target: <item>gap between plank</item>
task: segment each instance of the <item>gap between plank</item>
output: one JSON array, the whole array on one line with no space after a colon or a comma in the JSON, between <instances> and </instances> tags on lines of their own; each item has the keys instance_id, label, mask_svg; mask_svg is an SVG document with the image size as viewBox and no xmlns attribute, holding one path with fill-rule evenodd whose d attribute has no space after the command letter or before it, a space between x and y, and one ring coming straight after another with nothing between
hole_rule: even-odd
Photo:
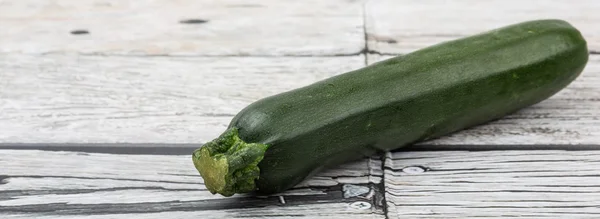
<instances>
[{"instance_id":1,"label":"gap between plank","mask_svg":"<svg viewBox=\"0 0 600 219\"><path fill-rule=\"evenodd\" d=\"M157 143L62 143L51 143L47 144L43 143L0 143L0 150L33 150L56 151L69 151L89 153L122 154L171 155L191 155L194 150L202 146L204 143L179 143L175 144ZM558 150L573 151L600 150L600 145L569 145L565 144L547 145L460 145L436 145L419 144L408 146L394 150L391 152L410 151L454 151L458 150L471 151L490 151L513 150Z\"/></svg>"},{"instance_id":2,"label":"gap between plank","mask_svg":"<svg viewBox=\"0 0 600 219\"><path fill-rule=\"evenodd\" d=\"M152 155L191 155L194 150L201 147L202 143L196 144L184 144L180 143L176 144L147 143L148 144L140 143L80 143L82 144L74 143L66 143L62 144L56 143L47 144L41 143L0 143L0 150L32 150L55 151L69 151L89 153L120 154Z\"/></svg>"},{"instance_id":3,"label":"gap between plank","mask_svg":"<svg viewBox=\"0 0 600 219\"><path fill-rule=\"evenodd\" d=\"M368 55L370 50L368 44L367 22L366 4L369 3L367 2L369 1L362 3L362 10L363 30L363 36L364 44L362 52L364 56L364 66L368 66L369 65L368 60Z\"/></svg>"},{"instance_id":4,"label":"gap between plank","mask_svg":"<svg viewBox=\"0 0 600 219\"><path fill-rule=\"evenodd\" d=\"M273 55L247 54L237 54L215 55L193 55L171 54L145 54L147 55L139 54L115 54L95 52L93 53L75 53L73 55L82 56L88 56L111 57L172 57L176 58L178 57L193 58L198 57L196 58L225 57L260 57L267 58L274 57L272 58L285 57L346 57L357 56L365 54L364 49L361 49L360 51L348 53L343 53L321 54L317 55L307 54L293 54ZM59 52L46 52L44 53L36 54L41 56L48 55L70 55L74 53ZM14 53L0 53L1 54L16 54ZM37 55L35 54L27 54L30 55Z\"/></svg>"},{"instance_id":5,"label":"gap between plank","mask_svg":"<svg viewBox=\"0 0 600 219\"><path fill-rule=\"evenodd\" d=\"M519 144L501 144L471 145L436 145L420 144L416 144L393 150L393 152L404 151L454 151L458 150L473 151L489 151L512 150L556 150L575 151L596 150L600 150L600 145L590 144L560 144L548 145L550 144L539 145L531 144L533 145Z\"/></svg>"}]
</instances>

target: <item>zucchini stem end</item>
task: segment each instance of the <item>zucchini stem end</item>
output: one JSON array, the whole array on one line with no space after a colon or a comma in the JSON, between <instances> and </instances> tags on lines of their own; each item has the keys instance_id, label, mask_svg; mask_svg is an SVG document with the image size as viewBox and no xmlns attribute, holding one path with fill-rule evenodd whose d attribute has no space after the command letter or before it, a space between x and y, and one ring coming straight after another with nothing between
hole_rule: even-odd
<instances>
[{"instance_id":1,"label":"zucchini stem end","mask_svg":"<svg viewBox=\"0 0 600 219\"><path fill-rule=\"evenodd\" d=\"M213 194L219 193L224 196L231 196L236 193L248 193L256 190L255 180L259 179L260 171L258 164L263 158L268 147L266 144L254 143L246 143L239 137L237 128L233 127L228 129L219 137L205 144L193 152L192 158L194 165L204 180L206 188Z\"/></svg>"}]
</instances>

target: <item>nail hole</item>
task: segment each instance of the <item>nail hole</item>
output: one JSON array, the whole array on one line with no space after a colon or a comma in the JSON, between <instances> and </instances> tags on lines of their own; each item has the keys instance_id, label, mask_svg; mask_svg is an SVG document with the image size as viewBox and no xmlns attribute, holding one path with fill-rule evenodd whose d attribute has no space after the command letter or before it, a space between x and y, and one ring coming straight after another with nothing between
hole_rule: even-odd
<instances>
[{"instance_id":1,"label":"nail hole","mask_svg":"<svg viewBox=\"0 0 600 219\"><path fill-rule=\"evenodd\" d=\"M208 22L208 20L198 19L188 19L184 20L181 20L180 23L185 24L200 24Z\"/></svg>"},{"instance_id":2,"label":"nail hole","mask_svg":"<svg viewBox=\"0 0 600 219\"><path fill-rule=\"evenodd\" d=\"M402 169L402 172L410 174L418 174L423 173L427 171L427 168L420 166L410 166Z\"/></svg>"},{"instance_id":3,"label":"nail hole","mask_svg":"<svg viewBox=\"0 0 600 219\"><path fill-rule=\"evenodd\" d=\"M85 30L74 30L70 32L71 34L76 35L82 35L89 34L89 31Z\"/></svg>"},{"instance_id":4,"label":"nail hole","mask_svg":"<svg viewBox=\"0 0 600 219\"><path fill-rule=\"evenodd\" d=\"M356 201L358 202L354 202L349 205L351 208L363 210L372 208L371 207L371 204L367 202L361 201Z\"/></svg>"},{"instance_id":5,"label":"nail hole","mask_svg":"<svg viewBox=\"0 0 600 219\"><path fill-rule=\"evenodd\" d=\"M232 5L227 5L227 7L248 7L252 8L259 7L263 7L262 5L256 4L234 4Z\"/></svg>"}]
</instances>

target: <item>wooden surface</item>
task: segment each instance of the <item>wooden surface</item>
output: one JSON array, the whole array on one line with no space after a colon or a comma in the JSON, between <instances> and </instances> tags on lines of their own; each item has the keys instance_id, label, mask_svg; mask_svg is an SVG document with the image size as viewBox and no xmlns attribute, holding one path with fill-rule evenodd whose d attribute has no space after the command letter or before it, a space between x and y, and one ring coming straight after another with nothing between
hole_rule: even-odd
<instances>
[{"instance_id":1,"label":"wooden surface","mask_svg":"<svg viewBox=\"0 0 600 219\"><path fill-rule=\"evenodd\" d=\"M194 168L191 159L191 155L170 156L160 155L124 155L70 152L53 152L33 150L3 150L0 154L0 181L0 219L8 216L18 218L76 218L85 215L99 215L91 218L131 218L134 213L139 218L215 218L268 217L279 218L301 215L311 218L383 218L382 202L373 198L375 194L382 192L375 185L381 182L381 161L377 159L367 159L346 164L320 173L311 179L283 193L267 197L257 197L249 195L237 195L227 198L210 194L203 185L202 179ZM353 203L362 203L369 208L355 208Z\"/></svg>"},{"instance_id":2,"label":"wooden surface","mask_svg":"<svg viewBox=\"0 0 600 219\"><path fill-rule=\"evenodd\" d=\"M105 0L62 1L0 0L0 168L0 218L291 218L599 218L600 128L600 57L596 55L600 49L600 4L596 1L539 0L535 1L416 0L248 1L162 0L127 1ZM581 77L552 98L500 120L400 150L350 163L325 171L284 193L267 197L240 195L228 198L212 195L203 188L201 179L191 164L190 151L219 134L238 111L253 101L430 45L521 21L561 17L583 31L592 53L589 63Z\"/></svg>"},{"instance_id":3,"label":"wooden surface","mask_svg":"<svg viewBox=\"0 0 600 219\"><path fill-rule=\"evenodd\" d=\"M506 0L428 0L424 1L408 0L377 0L367 2L365 7L366 13L366 26L368 37L368 46L370 50L386 54L402 54L445 41L451 40L519 22L537 19L563 19L575 26L581 31L588 42L590 51L600 51L600 20L600 2L593 0L581 0L577 1L561 0L532 0L528 1Z\"/></svg>"},{"instance_id":4,"label":"wooden surface","mask_svg":"<svg viewBox=\"0 0 600 219\"><path fill-rule=\"evenodd\" d=\"M461 151L388 153L385 165L385 182L388 217L393 218L596 218L600 218L600 151L574 151L554 150L532 151L483 151L477 152Z\"/></svg>"},{"instance_id":5,"label":"wooden surface","mask_svg":"<svg viewBox=\"0 0 600 219\"><path fill-rule=\"evenodd\" d=\"M318 0L290 1L266 0L251 2L240 0L209 1L185 0L170 1L164 0L52 0L40 2L35 0L3 0L0 6L0 24L3 28L0 34L0 52L37 54L58 53L128 55L186 55L233 56L318 55L359 54L364 44L362 6L360 2L341 0L322 1ZM84 31L89 34L72 34L73 31Z\"/></svg>"},{"instance_id":6,"label":"wooden surface","mask_svg":"<svg viewBox=\"0 0 600 219\"><path fill-rule=\"evenodd\" d=\"M197 143L209 141L224 130L233 116L246 105L262 97L282 92L361 67L361 56L351 57L279 57L275 58L255 57L188 57L184 58L162 57L121 57L50 55L0 55L0 68L6 71L0 84L2 109L0 119L5 125L0 128L0 142L5 143ZM445 145L534 144L577 144L586 145L600 143L600 100L600 58L593 56L583 74L568 87L548 100L498 121L423 144ZM391 56L368 55L371 63Z\"/></svg>"},{"instance_id":7,"label":"wooden surface","mask_svg":"<svg viewBox=\"0 0 600 219\"><path fill-rule=\"evenodd\" d=\"M5 54L0 56L0 68L2 72L0 86L0 124L0 143L199 143L211 140L225 129L232 117L245 106L260 98L303 86L328 77L364 66L364 56L338 57L149 57L111 56L86 56L53 54L45 55Z\"/></svg>"}]
</instances>

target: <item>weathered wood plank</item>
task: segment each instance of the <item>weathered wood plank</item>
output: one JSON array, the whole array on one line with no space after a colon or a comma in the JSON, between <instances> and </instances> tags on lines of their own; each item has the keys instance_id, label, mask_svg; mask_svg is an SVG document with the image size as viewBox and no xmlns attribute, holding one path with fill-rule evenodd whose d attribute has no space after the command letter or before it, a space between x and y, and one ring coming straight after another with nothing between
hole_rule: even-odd
<instances>
[{"instance_id":1,"label":"weathered wood plank","mask_svg":"<svg viewBox=\"0 0 600 219\"><path fill-rule=\"evenodd\" d=\"M0 142L5 143L198 143L208 141L223 131L233 115L246 105L259 98L281 92L360 67L362 57L296 57L292 58L234 57L225 58L119 57L74 56L62 55L30 56L26 55L4 55L0 61L0 124ZM548 100L492 123L457 133L451 136L423 143L437 145L559 144L598 144L600 131L600 104L597 98L600 94L600 89L596 86L600 81L600 58L593 55L584 73L569 87ZM370 55L370 63L391 57Z\"/></svg>"},{"instance_id":2,"label":"weathered wood plank","mask_svg":"<svg viewBox=\"0 0 600 219\"><path fill-rule=\"evenodd\" d=\"M34 0L5 0L0 2L0 52L7 53L11 52L36 54L45 53L113 54L130 55L229 55L240 56L255 55L268 56L291 55L326 55L355 54L362 50L364 45L362 6L361 1L349 1L345 0L325 1L314 0L304 1L285 1L269 0L249 3L242 0L211 1L207 0L180 0L176 1L162 0L110 0L92 1L70 0L54 0L41 2Z\"/></svg>"},{"instance_id":3,"label":"weathered wood plank","mask_svg":"<svg viewBox=\"0 0 600 219\"><path fill-rule=\"evenodd\" d=\"M247 195L237 195L227 198L209 193L204 187L202 179L193 167L190 156L144 155L126 155L28 150L0 150L0 217L31 218L98 218L102 217L121 218L160 218L167 214L179 218L193 218L284 217L303 216L309 218L383 218L382 204L377 184L381 182L381 162L377 159L366 159L342 165L337 168L325 171L286 192L266 197ZM360 202L372 206L364 209L349 207L353 202Z\"/></svg>"},{"instance_id":4,"label":"weathered wood plank","mask_svg":"<svg viewBox=\"0 0 600 219\"><path fill-rule=\"evenodd\" d=\"M600 213L600 176L598 172L600 161L600 151L568 151L554 150L546 151L486 151L476 152L462 151L430 152L406 152L388 153L385 163L385 181L388 218L507 218L511 217L526 218L597 218Z\"/></svg>"},{"instance_id":5,"label":"weathered wood plank","mask_svg":"<svg viewBox=\"0 0 600 219\"><path fill-rule=\"evenodd\" d=\"M39 56L17 55L4 55L0 60L0 124L0 142L5 143L198 143L208 141L223 131L233 115L246 105L259 98L281 92L360 67L362 57L304 57L284 58L238 57L221 58L123 57L108 57L53 55ZM494 144L598 144L600 131L600 104L597 98L600 94L600 90L597 85L600 81L600 58L593 55L584 73L570 86L550 99L498 121L426 143L435 145ZM369 55L370 63L390 56Z\"/></svg>"},{"instance_id":6,"label":"weathered wood plank","mask_svg":"<svg viewBox=\"0 0 600 219\"><path fill-rule=\"evenodd\" d=\"M350 219L354 218L361 219L372 219L385 218L381 215L371 214L362 210L356 210L347 208L348 204L344 203L323 203L318 205L320 207L300 206L275 207L269 206L264 209L260 208L242 209L235 211L214 210L192 211L175 211L171 212L124 214L92 215L51 215L31 214L23 215L7 214L5 218L10 219L27 219L31 218L42 219L104 219L108 218L113 219L128 219L133 218L156 219L172 218L183 219L213 219L236 218L246 218L250 219L257 218L288 218L343 219Z\"/></svg>"},{"instance_id":7,"label":"weathered wood plank","mask_svg":"<svg viewBox=\"0 0 600 219\"><path fill-rule=\"evenodd\" d=\"M572 84L552 97L540 103L507 116L503 119L452 134L441 138L419 143L436 149L436 145L443 147L450 145L480 145L484 147L492 148L496 145L538 145L542 148L544 144L555 145L571 145L570 147L575 148L579 145L598 145L600 141L600 97L600 56L591 55L589 63L584 71ZM370 64L393 57L391 56L368 55L368 60Z\"/></svg>"},{"instance_id":8,"label":"weathered wood plank","mask_svg":"<svg viewBox=\"0 0 600 219\"><path fill-rule=\"evenodd\" d=\"M565 19L581 30L588 43L591 50L600 51L600 21L600 2L595 0L583 0L575 2L567 0L539 0L529 1L507 0L490 0L486 1L472 0L455 0L451 1L439 0L416 1L412 0L380 0L366 2L366 28L368 35L368 46L370 50L384 53L403 54L438 43L462 37L519 22L537 19Z\"/></svg>"},{"instance_id":9,"label":"weathered wood plank","mask_svg":"<svg viewBox=\"0 0 600 219\"><path fill-rule=\"evenodd\" d=\"M306 85L328 77L364 66L364 56L338 57L182 57L116 57L64 55L28 55L6 54L0 56L0 132L0 143L196 143L209 141L224 131L231 118L241 109L255 100Z\"/></svg>"}]
</instances>

